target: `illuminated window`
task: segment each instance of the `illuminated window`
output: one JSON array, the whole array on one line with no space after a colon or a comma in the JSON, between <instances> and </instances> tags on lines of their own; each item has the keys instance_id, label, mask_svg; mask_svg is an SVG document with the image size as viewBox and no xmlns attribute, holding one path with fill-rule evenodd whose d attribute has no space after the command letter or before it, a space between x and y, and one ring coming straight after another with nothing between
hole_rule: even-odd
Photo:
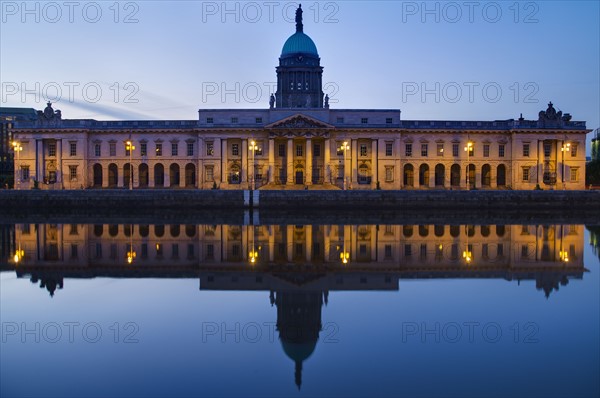
<instances>
[{"instance_id":1,"label":"illuminated window","mask_svg":"<svg viewBox=\"0 0 600 398\"><path fill-rule=\"evenodd\" d=\"M365 144L361 144L360 147L360 156L367 156L367 146Z\"/></svg>"},{"instance_id":2,"label":"illuminated window","mask_svg":"<svg viewBox=\"0 0 600 398\"><path fill-rule=\"evenodd\" d=\"M443 156L444 154L444 144L440 143L442 144L437 144L437 155L439 156Z\"/></svg>"},{"instance_id":3,"label":"illuminated window","mask_svg":"<svg viewBox=\"0 0 600 398\"><path fill-rule=\"evenodd\" d=\"M214 154L214 143L212 142L207 142L206 145L206 155L209 156L213 156Z\"/></svg>"},{"instance_id":4,"label":"illuminated window","mask_svg":"<svg viewBox=\"0 0 600 398\"><path fill-rule=\"evenodd\" d=\"M156 156L162 156L162 143L156 143L156 148L155 150Z\"/></svg>"}]
</instances>

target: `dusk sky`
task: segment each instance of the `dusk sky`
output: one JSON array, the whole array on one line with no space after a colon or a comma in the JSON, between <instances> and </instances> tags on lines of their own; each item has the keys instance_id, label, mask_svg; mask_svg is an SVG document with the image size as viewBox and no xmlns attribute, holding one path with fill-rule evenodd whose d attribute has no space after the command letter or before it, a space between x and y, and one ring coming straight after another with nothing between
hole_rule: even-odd
<instances>
[{"instance_id":1,"label":"dusk sky","mask_svg":"<svg viewBox=\"0 0 600 398\"><path fill-rule=\"evenodd\" d=\"M331 108L400 109L404 120L501 120L522 117L533 119L551 100L557 109L572 115L574 120L586 120L588 129L600 128L600 9L598 1L481 2L315 1L302 3L305 32L315 41L324 69L324 91L329 94ZM1 106L43 109L48 98L62 111L63 118L126 119L196 119L199 108L266 108L276 80L275 68L284 42L294 31L295 2L205 2L199 1L71 2L2 2L0 37Z\"/></svg>"}]
</instances>

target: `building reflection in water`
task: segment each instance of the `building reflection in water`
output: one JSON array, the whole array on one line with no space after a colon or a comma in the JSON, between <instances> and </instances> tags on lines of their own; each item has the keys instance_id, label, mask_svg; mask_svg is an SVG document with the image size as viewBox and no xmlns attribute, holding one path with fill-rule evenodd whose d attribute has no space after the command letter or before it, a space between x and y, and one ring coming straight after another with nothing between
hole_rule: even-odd
<instances>
[{"instance_id":1,"label":"building reflection in water","mask_svg":"<svg viewBox=\"0 0 600 398\"><path fill-rule=\"evenodd\" d=\"M277 307L277 329L283 350L295 363L295 378L298 389L302 383L302 363L314 352L322 327L322 305L327 303L329 291L398 290L400 279L444 278L501 278L508 281L535 280L537 289L542 290L547 298L572 278L581 279L585 270L583 262L583 226L576 225L231 225L145 225L19 224L15 226L13 264L19 277L27 277L52 295L64 286L64 278L123 277L200 278L200 290L268 291L271 304Z\"/></svg>"}]
</instances>

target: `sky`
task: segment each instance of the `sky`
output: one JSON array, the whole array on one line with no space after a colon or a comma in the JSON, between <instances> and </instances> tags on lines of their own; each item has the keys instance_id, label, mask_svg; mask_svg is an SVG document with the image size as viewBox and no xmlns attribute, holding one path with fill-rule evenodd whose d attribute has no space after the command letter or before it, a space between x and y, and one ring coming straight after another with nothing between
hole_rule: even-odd
<instances>
[{"instance_id":1,"label":"sky","mask_svg":"<svg viewBox=\"0 0 600 398\"><path fill-rule=\"evenodd\" d=\"M390 1L304 1L304 31L315 41L324 69L324 92L329 95L332 109L400 109L403 120L503 120L522 117L532 119L552 101L556 107L594 130L600 128L600 1L458 1L454 2ZM1 106L43 109L49 99L66 119L89 118L100 120L196 120L198 109L229 108L267 108L276 80L275 71L284 41L295 32L294 15L298 2L276 1L71 1L41 2L1 1L0 53Z\"/></svg>"}]
</instances>

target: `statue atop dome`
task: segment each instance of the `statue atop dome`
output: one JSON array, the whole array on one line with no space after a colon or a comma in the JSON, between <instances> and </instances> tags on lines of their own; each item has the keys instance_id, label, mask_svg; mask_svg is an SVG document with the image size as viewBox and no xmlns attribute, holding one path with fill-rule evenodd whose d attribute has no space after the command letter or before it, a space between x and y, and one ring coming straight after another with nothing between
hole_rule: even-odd
<instances>
[{"instance_id":1,"label":"statue atop dome","mask_svg":"<svg viewBox=\"0 0 600 398\"><path fill-rule=\"evenodd\" d=\"M296 11L295 22L296 20L296 32L303 32L303 28L302 17L303 12L301 8L301 4L299 4L299 6L297 10Z\"/></svg>"}]
</instances>

